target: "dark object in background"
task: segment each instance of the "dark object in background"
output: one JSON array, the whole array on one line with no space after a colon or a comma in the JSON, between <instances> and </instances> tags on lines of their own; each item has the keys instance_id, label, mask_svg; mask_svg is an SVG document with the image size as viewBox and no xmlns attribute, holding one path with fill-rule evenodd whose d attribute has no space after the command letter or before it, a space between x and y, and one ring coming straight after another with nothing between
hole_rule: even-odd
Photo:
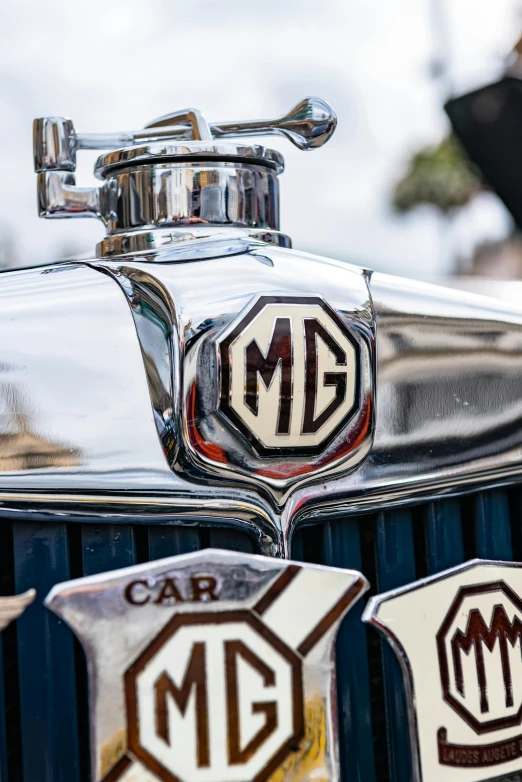
<instances>
[{"instance_id":1,"label":"dark object in background","mask_svg":"<svg viewBox=\"0 0 522 782\"><path fill-rule=\"evenodd\" d=\"M450 100L445 106L446 112L459 139L470 158L480 169L486 182L500 197L512 215L519 228L522 228L522 80L507 75L497 82L472 92Z\"/></svg>"}]
</instances>

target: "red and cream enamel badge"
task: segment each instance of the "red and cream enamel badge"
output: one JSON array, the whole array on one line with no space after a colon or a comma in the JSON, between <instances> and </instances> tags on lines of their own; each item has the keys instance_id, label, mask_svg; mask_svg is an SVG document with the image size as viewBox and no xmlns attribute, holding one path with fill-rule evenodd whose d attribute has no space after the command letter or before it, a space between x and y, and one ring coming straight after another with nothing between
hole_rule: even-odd
<instances>
[{"instance_id":1,"label":"red and cream enamel badge","mask_svg":"<svg viewBox=\"0 0 522 782\"><path fill-rule=\"evenodd\" d=\"M89 668L92 763L94 782L261 782L265 780L338 780L333 644L342 617L368 586L359 573L221 551L207 550L57 585L50 594L46 604L72 627L85 649Z\"/></svg>"},{"instance_id":2,"label":"red and cream enamel badge","mask_svg":"<svg viewBox=\"0 0 522 782\"><path fill-rule=\"evenodd\" d=\"M522 567L518 564L475 560L466 564L371 599L363 617L381 630L392 645L402 665L409 697L410 725L416 763L416 779L425 782L480 782L522 771Z\"/></svg>"}]
</instances>

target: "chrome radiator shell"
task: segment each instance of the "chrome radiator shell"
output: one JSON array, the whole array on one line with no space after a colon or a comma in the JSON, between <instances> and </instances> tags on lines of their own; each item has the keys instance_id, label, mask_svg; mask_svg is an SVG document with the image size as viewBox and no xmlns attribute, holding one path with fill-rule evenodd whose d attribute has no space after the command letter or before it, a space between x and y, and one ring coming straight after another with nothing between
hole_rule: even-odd
<instances>
[{"instance_id":1,"label":"chrome radiator shell","mask_svg":"<svg viewBox=\"0 0 522 782\"><path fill-rule=\"evenodd\" d=\"M379 274L369 275L365 270L236 237L230 246L236 253L226 255L219 240L215 249L222 257L198 260L199 241L194 241L194 261L187 257L188 249L161 251L153 263L137 257L63 264L31 270L7 272L0 277L0 324L1 344L0 367L1 431L4 447L0 465L0 489L4 512L20 506L43 515L68 511L91 518L110 512L116 517L164 515L176 523L193 517L195 506L203 524L218 519L262 531L265 550L282 551L296 526L344 514L365 511L515 482L521 476L522 316L514 309L493 300ZM339 309L357 307L376 321L376 421L373 447L361 466L321 476L272 496L261 482L243 480L236 474L179 469L178 460L165 458L158 428L158 405L171 410L180 448L184 450L179 356L167 339L153 351L150 346L161 332L194 336L208 329L210 309L229 319L253 293L265 290L325 290L331 298L337 279L340 283L333 304ZM153 301L163 294L163 326L142 320L140 325L125 293L134 277ZM300 268L304 279L295 283ZM212 242L204 250L212 256Z\"/></svg>"}]
</instances>

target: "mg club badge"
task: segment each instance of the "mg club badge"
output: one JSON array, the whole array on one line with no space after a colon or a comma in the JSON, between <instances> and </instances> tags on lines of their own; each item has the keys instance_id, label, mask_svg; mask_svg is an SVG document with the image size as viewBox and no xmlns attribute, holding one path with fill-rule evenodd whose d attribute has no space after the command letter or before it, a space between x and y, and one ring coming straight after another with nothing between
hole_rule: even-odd
<instances>
[{"instance_id":1,"label":"mg club badge","mask_svg":"<svg viewBox=\"0 0 522 782\"><path fill-rule=\"evenodd\" d=\"M219 551L207 550L61 584L53 588L45 604L71 626L85 648L89 673L92 765L94 782L238 782L339 780L333 646L337 629L344 614L368 587L360 573Z\"/></svg>"},{"instance_id":2,"label":"mg club badge","mask_svg":"<svg viewBox=\"0 0 522 782\"><path fill-rule=\"evenodd\" d=\"M363 618L377 627L385 634L401 661L409 696L411 733L416 756L416 779L425 782L453 781L474 782L505 778L512 773L522 771L522 566L510 563L475 560L433 577L373 598L368 605Z\"/></svg>"}]
</instances>

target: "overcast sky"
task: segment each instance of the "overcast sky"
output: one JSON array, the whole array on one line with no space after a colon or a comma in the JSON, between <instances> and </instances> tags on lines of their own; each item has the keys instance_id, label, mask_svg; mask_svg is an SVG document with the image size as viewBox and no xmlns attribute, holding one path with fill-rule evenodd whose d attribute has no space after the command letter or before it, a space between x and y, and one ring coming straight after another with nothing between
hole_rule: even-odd
<instances>
[{"instance_id":1,"label":"overcast sky","mask_svg":"<svg viewBox=\"0 0 522 782\"><path fill-rule=\"evenodd\" d=\"M427 276L444 271L447 243L438 220L428 209L400 219L388 209L389 192L412 150L440 139L446 130L439 85L430 78L430 65L437 50L438 36L430 0L184 0L92 0L82 4L63 0L5 0L0 9L0 145L1 151L0 230L13 233L20 263L52 261L59 254L89 250L104 233L98 221L41 221L36 216L35 177L32 168L32 118L51 114L71 117L79 131L108 131L138 128L158 115L190 106L199 107L210 120L268 117L283 113L305 95L316 94L331 102L339 117L338 130L326 148L302 154L283 139L272 140L286 158L286 171L282 177L282 229L293 237L294 246L408 275ZM503 57L522 32L521 0L447 0L441 4L447 23L453 85L456 92L482 83L500 70ZM476 235L502 233L507 225L503 209L487 197L466 218ZM92 157L84 152L76 182L91 184Z\"/></svg>"}]
</instances>

